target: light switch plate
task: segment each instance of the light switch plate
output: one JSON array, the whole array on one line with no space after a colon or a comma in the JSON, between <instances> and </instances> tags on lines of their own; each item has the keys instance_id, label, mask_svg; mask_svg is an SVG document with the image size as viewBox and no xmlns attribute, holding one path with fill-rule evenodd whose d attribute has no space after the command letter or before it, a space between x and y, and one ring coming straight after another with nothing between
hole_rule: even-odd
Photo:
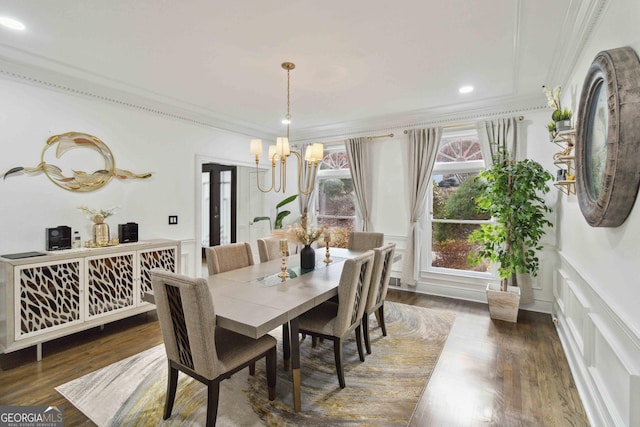
<instances>
[{"instance_id":1,"label":"light switch plate","mask_svg":"<svg viewBox=\"0 0 640 427\"><path fill-rule=\"evenodd\" d=\"M171 215L168 217L168 221L169 225L174 225L178 224L178 216L176 215Z\"/></svg>"}]
</instances>

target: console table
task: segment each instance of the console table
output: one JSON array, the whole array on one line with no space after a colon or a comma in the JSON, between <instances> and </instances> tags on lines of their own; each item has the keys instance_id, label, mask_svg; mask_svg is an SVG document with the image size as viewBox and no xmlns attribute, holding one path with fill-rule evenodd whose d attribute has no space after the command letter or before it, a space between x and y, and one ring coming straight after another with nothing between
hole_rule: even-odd
<instances>
[{"instance_id":1,"label":"console table","mask_svg":"<svg viewBox=\"0 0 640 427\"><path fill-rule=\"evenodd\" d=\"M41 256L16 259L0 258L0 351L7 353L31 346L36 345L38 361L42 359L42 343L66 335L155 309L154 305L142 300L143 295L151 290L149 271L154 268L160 268L179 273L180 242L171 240L153 240L122 244L110 247L74 249L46 252Z\"/></svg>"}]
</instances>

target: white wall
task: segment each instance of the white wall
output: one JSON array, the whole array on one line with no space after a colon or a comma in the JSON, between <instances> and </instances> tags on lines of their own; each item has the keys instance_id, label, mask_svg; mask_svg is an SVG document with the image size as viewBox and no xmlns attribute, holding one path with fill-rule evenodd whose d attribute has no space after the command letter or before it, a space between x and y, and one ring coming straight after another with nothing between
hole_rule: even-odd
<instances>
[{"instance_id":1,"label":"white wall","mask_svg":"<svg viewBox=\"0 0 640 427\"><path fill-rule=\"evenodd\" d=\"M196 154L218 159L249 161L247 152L248 137L201 126L103 102L0 78L0 170L2 174L14 166L37 166L46 141L50 136L71 131L88 133L96 136L106 143L113 153L117 167L137 172L151 171L154 175L150 179L123 181L114 179L104 187L94 192L82 193L67 191L52 184L44 174L34 175L10 176L0 182L0 254L45 249L45 228L66 225L80 231L84 241L90 238L91 222L77 207L84 204L97 210L117 206L117 213L106 221L110 226L112 236L117 236L117 224L130 221L139 223L139 240L166 238L184 241L183 251L188 254L194 252L195 222L195 180ZM178 225L168 225L168 215L179 215ZM191 264L182 267L184 272L191 272Z\"/></svg>"},{"instance_id":2,"label":"white wall","mask_svg":"<svg viewBox=\"0 0 640 427\"><path fill-rule=\"evenodd\" d=\"M554 278L554 312L558 319L558 330L582 398L593 425L604 426L640 426L640 299L640 280L638 272L638 263L640 259L640 207L637 201L629 217L621 226L614 228L590 227L581 214L577 198L564 196L559 206L557 227L559 247L557 271ZM614 0L609 3L599 24L582 53L564 90L563 104L576 111L584 78L595 55L603 50L629 46L640 54L640 34L637 29L640 16L640 3L636 0Z\"/></svg>"}]
</instances>

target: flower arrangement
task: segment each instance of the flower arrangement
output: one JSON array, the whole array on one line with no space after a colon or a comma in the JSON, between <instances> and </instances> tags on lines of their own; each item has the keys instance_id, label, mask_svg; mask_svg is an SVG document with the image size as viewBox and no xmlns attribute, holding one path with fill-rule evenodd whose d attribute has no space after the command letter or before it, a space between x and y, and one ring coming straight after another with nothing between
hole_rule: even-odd
<instances>
[{"instance_id":1,"label":"flower arrangement","mask_svg":"<svg viewBox=\"0 0 640 427\"><path fill-rule=\"evenodd\" d=\"M86 206L79 206L78 209L89 216L94 222L101 222L108 217L114 215L117 208L113 207L108 209L100 210L91 209Z\"/></svg>"},{"instance_id":2,"label":"flower arrangement","mask_svg":"<svg viewBox=\"0 0 640 427\"><path fill-rule=\"evenodd\" d=\"M285 236L288 240L293 242L298 243L305 245L310 245L322 237L326 227L322 226L319 228L308 227L305 230L301 225L296 223L292 226L287 227L284 232Z\"/></svg>"}]
</instances>

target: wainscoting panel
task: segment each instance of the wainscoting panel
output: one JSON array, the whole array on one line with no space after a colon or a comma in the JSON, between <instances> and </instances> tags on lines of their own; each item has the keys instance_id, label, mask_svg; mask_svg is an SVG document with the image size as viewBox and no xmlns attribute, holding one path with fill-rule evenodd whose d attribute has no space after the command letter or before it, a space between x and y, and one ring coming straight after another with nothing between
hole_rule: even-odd
<instances>
[{"instance_id":1,"label":"wainscoting panel","mask_svg":"<svg viewBox=\"0 0 640 427\"><path fill-rule=\"evenodd\" d=\"M575 270L567 259L560 252L561 265L554 276L554 314L559 335L585 408L593 426L640 426L640 338L615 313L580 274Z\"/></svg>"},{"instance_id":2,"label":"wainscoting panel","mask_svg":"<svg viewBox=\"0 0 640 427\"><path fill-rule=\"evenodd\" d=\"M200 269L196 269L194 266L194 262L200 262L200 257L194 257L195 249L195 239L190 239L186 240L181 240L181 252L180 269L180 273L191 277L199 277L200 273Z\"/></svg>"}]
</instances>

